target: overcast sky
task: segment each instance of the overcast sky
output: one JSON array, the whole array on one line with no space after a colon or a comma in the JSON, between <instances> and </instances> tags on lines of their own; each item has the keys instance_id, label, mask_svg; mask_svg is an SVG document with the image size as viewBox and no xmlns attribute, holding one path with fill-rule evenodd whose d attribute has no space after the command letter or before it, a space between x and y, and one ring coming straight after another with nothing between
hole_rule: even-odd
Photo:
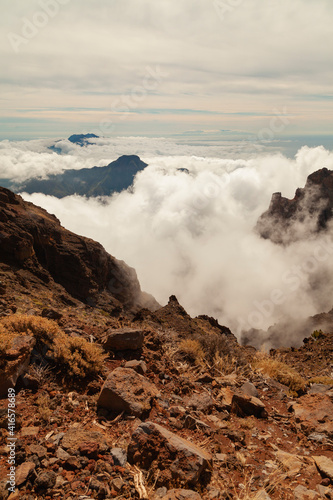
<instances>
[{"instance_id":1,"label":"overcast sky","mask_svg":"<svg viewBox=\"0 0 333 500\"><path fill-rule=\"evenodd\" d=\"M105 136L133 135L164 136L173 135L213 137L241 133L254 133L273 128L274 134L328 134L332 132L333 74L333 0L31 0L1 0L1 37L0 138L58 136L91 131ZM276 117L280 112L284 120L277 121Z\"/></svg>"}]
</instances>

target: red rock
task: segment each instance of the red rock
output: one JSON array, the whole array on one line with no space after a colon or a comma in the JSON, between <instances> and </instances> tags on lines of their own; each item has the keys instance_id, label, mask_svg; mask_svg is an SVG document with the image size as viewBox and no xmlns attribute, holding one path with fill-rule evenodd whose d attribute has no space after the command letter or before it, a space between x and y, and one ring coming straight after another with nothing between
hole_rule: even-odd
<instances>
[{"instance_id":1,"label":"red rock","mask_svg":"<svg viewBox=\"0 0 333 500\"><path fill-rule=\"evenodd\" d=\"M99 450L99 446L97 442L87 441L80 443L79 447L79 451L81 455L86 456L90 458L97 458L98 450Z\"/></svg>"},{"instance_id":2,"label":"red rock","mask_svg":"<svg viewBox=\"0 0 333 500\"><path fill-rule=\"evenodd\" d=\"M143 330L137 329L125 328L120 329L112 330L107 330L105 339L103 343L103 347L106 351L113 350L117 351L120 350L134 350L141 349L143 345L144 335Z\"/></svg>"},{"instance_id":3,"label":"red rock","mask_svg":"<svg viewBox=\"0 0 333 500\"><path fill-rule=\"evenodd\" d=\"M258 418L263 418L267 417L267 414L264 403L263 403L257 398L252 396L248 396L244 394L234 394L232 398L231 411L237 415L241 417L253 415Z\"/></svg>"},{"instance_id":4,"label":"red rock","mask_svg":"<svg viewBox=\"0 0 333 500\"><path fill-rule=\"evenodd\" d=\"M313 394L300 397L292 406L292 410L294 411L296 422L307 436L313 432L325 434L331 439L333 436L333 423L332 419L333 411L333 403L328 395L324 394Z\"/></svg>"},{"instance_id":5,"label":"red rock","mask_svg":"<svg viewBox=\"0 0 333 500\"><path fill-rule=\"evenodd\" d=\"M140 425L133 434L128 449L128 461L133 464L139 465L145 469L150 469L153 465L164 472L165 479L163 483L166 487L173 482L176 482L182 486L195 485L199 480L202 473L212 462L212 456L206 451L200 448L196 445L178 436L159 425L152 422L145 422ZM159 480L161 485L161 476Z\"/></svg>"},{"instance_id":6,"label":"red rock","mask_svg":"<svg viewBox=\"0 0 333 500\"><path fill-rule=\"evenodd\" d=\"M31 462L27 461L29 462L25 462L17 467L15 481L17 486L19 486L23 484L28 478L35 468L35 462Z\"/></svg>"},{"instance_id":7,"label":"red rock","mask_svg":"<svg viewBox=\"0 0 333 500\"><path fill-rule=\"evenodd\" d=\"M114 412L120 412L125 411L126 413L140 417L145 413L149 412L151 408L151 403L154 397L158 397L160 394L156 387L145 377L128 368L124 368L118 367L110 373L103 386L97 402L98 406L102 407Z\"/></svg>"}]
</instances>

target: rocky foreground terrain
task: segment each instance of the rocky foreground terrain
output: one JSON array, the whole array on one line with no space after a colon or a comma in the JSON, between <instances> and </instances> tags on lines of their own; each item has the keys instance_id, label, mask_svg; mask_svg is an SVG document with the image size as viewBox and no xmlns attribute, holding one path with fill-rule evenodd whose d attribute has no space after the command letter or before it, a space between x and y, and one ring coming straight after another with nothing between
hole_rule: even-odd
<instances>
[{"instance_id":1,"label":"rocky foreground terrain","mask_svg":"<svg viewBox=\"0 0 333 500\"><path fill-rule=\"evenodd\" d=\"M188 500L211 499L291 499L302 500L333 497L333 334L316 330L299 348L274 349L268 354L240 345L230 330L208 316L190 317L173 295L163 308L150 296L141 291L135 271L108 254L99 244L66 231L55 217L0 187L0 499L141 499Z\"/></svg>"}]
</instances>

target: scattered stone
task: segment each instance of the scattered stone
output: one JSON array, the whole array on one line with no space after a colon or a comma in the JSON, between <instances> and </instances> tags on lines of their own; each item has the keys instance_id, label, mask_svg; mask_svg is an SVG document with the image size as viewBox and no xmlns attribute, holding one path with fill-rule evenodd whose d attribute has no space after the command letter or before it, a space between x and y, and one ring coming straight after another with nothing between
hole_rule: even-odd
<instances>
[{"instance_id":1,"label":"scattered stone","mask_svg":"<svg viewBox=\"0 0 333 500\"><path fill-rule=\"evenodd\" d=\"M241 417L253 415L258 418L266 418L267 414L264 403L263 403L256 397L238 394L234 394L232 399L231 410L232 412Z\"/></svg>"},{"instance_id":2,"label":"scattered stone","mask_svg":"<svg viewBox=\"0 0 333 500\"><path fill-rule=\"evenodd\" d=\"M148 379L131 369L119 367L110 373L103 386L98 399L97 405L114 412L120 413L124 411L129 414L139 417L151 410L151 403L153 398L161 396L155 385L151 383Z\"/></svg>"},{"instance_id":3,"label":"scattered stone","mask_svg":"<svg viewBox=\"0 0 333 500\"><path fill-rule=\"evenodd\" d=\"M86 456L89 458L96 459L99 451L99 445L97 442L93 441L84 441L79 444L79 451L82 456Z\"/></svg>"},{"instance_id":4,"label":"scattered stone","mask_svg":"<svg viewBox=\"0 0 333 500\"><path fill-rule=\"evenodd\" d=\"M89 431L75 427L71 427L65 434L61 441L62 447L66 450L68 450L71 455L78 453L82 443L86 442L93 443L97 443L100 453L106 452L109 448L109 447L104 437L100 432L96 431Z\"/></svg>"},{"instance_id":5,"label":"scattered stone","mask_svg":"<svg viewBox=\"0 0 333 500\"><path fill-rule=\"evenodd\" d=\"M131 350L135 350L142 349L144 337L144 333L143 330L137 329L125 328L114 330L111 329L106 332L106 336L104 341L102 345L106 351Z\"/></svg>"},{"instance_id":6,"label":"scattered stone","mask_svg":"<svg viewBox=\"0 0 333 500\"><path fill-rule=\"evenodd\" d=\"M148 470L152 467L152 463L163 471L168 470L170 474L169 478L166 477L164 486L168 486L171 480L178 481L181 486L194 485L198 482L202 473L212 462L212 456L206 451L200 448L196 445L178 436L159 425L152 422L145 422L140 425L133 434L128 449L128 459L130 463L139 465Z\"/></svg>"},{"instance_id":7,"label":"scattered stone","mask_svg":"<svg viewBox=\"0 0 333 500\"><path fill-rule=\"evenodd\" d=\"M276 458L284 467L288 472L288 476L292 476L298 474L303 466L303 462L295 455L281 450L277 450L276 454Z\"/></svg>"},{"instance_id":8,"label":"scattered stone","mask_svg":"<svg viewBox=\"0 0 333 500\"><path fill-rule=\"evenodd\" d=\"M41 316L52 320L57 320L61 319L63 315L58 311L54 309L50 308L43 308Z\"/></svg>"},{"instance_id":9,"label":"scattered stone","mask_svg":"<svg viewBox=\"0 0 333 500\"><path fill-rule=\"evenodd\" d=\"M333 461L327 457L325 456L315 456L311 457L313 458L320 472L324 474L326 476L332 481L333 481Z\"/></svg>"},{"instance_id":10,"label":"scattered stone","mask_svg":"<svg viewBox=\"0 0 333 500\"><path fill-rule=\"evenodd\" d=\"M207 412L212 409L213 405L214 407L214 402L212 398L208 393L204 392L205 393L195 394L192 396L186 401L186 405L191 408L198 411Z\"/></svg>"},{"instance_id":11,"label":"scattered stone","mask_svg":"<svg viewBox=\"0 0 333 500\"><path fill-rule=\"evenodd\" d=\"M111 455L114 461L115 466L116 465L125 466L127 462L127 455L126 451L121 448L112 448L111 451Z\"/></svg>"},{"instance_id":12,"label":"scattered stone","mask_svg":"<svg viewBox=\"0 0 333 500\"><path fill-rule=\"evenodd\" d=\"M321 444L325 442L327 440L327 436L324 434L314 432L308 435L308 440L316 442Z\"/></svg>"},{"instance_id":13,"label":"scattered stone","mask_svg":"<svg viewBox=\"0 0 333 500\"><path fill-rule=\"evenodd\" d=\"M333 386L322 384L312 384L310 388L307 392L309 394L320 394L327 393L332 387Z\"/></svg>"},{"instance_id":14,"label":"scattered stone","mask_svg":"<svg viewBox=\"0 0 333 500\"><path fill-rule=\"evenodd\" d=\"M198 419L191 415L186 415L184 419L184 427L188 429L201 429L205 431L209 430L211 429L209 425L202 421L203 420Z\"/></svg>"},{"instance_id":15,"label":"scattered stone","mask_svg":"<svg viewBox=\"0 0 333 500\"><path fill-rule=\"evenodd\" d=\"M191 490L181 489L174 489L168 491L165 496L161 497L162 499L163 500L202 500L202 497L196 492Z\"/></svg>"},{"instance_id":16,"label":"scattered stone","mask_svg":"<svg viewBox=\"0 0 333 500\"><path fill-rule=\"evenodd\" d=\"M240 388L240 389L244 394L258 398L259 396L259 394L254 384L248 381L246 381Z\"/></svg>"},{"instance_id":17,"label":"scattered stone","mask_svg":"<svg viewBox=\"0 0 333 500\"><path fill-rule=\"evenodd\" d=\"M31 453L37 455L39 459L42 459L47 457L47 449L44 447L40 445L29 445L29 449Z\"/></svg>"},{"instance_id":18,"label":"scattered stone","mask_svg":"<svg viewBox=\"0 0 333 500\"><path fill-rule=\"evenodd\" d=\"M145 362L141 360L132 360L125 363L125 368L130 368L143 375L147 372L147 366Z\"/></svg>"},{"instance_id":19,"label":"scattered stone","mask_svg":"<svg viewBox=\"0 0 333 500\"><path fill-rule=\"evenodd\" d=\"M50 488L53 488L56 482L56 473L53 471L48 471L42 473L38 475L34 483L36 489L39 490L46 490Z\"/></svg>"},{"instance_id":20,"label":"scattered stone","mask_svg":"<svg viewBox=\"0 0 333 500\"><path fill-rule=\"evenodd\" d=\"M297 399L297 403L292 404L292 410L294 411L296 422L300 427L301 429L306 435L314 433L314 432L327 435L329 437L333 437L333 422L332 418L333 412L333 403L329 397L325 394L308 394Z\"/></svg>"},{"instance_id":21,"label":"scattered stone","mask_svg":"<svg viewBox=\"0 0 333 500\"><path fill-rule=\"evenodd\" d=\"M59 447L56 452L56 455L59 460L64 461L65 461L70 458L71 455L64 450L63 448Z\"/></svg>"},{"instance_id":22,"label":"scattered stone","mask_svg":"<svg viewBox=\"0 0 333 500\"><path fill-rule=\"evenodd\" d=\"M16 470L16 474L15 481L17 486L19 486L23 484L28 478L35 468L35 463L30 461L27 461L18 466Z\"/></svg>"},{"instance_id":23,"label":"scattered stone","mask_svg":"<svg viewBox=\"0 0 333 500\"><path fill-rule=\"evenodd\" d=\"M229 411L231 409L232 401L234 394L234 393L231 389L227 387L224 387L220 389L219 397L221 400L223 407L223 409L225 409Z\"/></svg>"},{"instance_id":24,"label":"scattered stone","mask_svg":"<svg viewBox=\"0 0 333 500\"><path fill-rule=\"evenodd\" d=\"M298 485L295 489L294 492L294 496L295 500L314 500L319 498L319 495L316 491L307 489L307 488L302 485Z\"/></svg>"},{"instance_id":25,"label":"scattered stone","mask_svg":"<svg viewBox=\"0 0 333 500\"><path fill-rule=\"evenodd\" d=\"M22 427L20 431L20 433L21 437L28 436L37 436L39 432L40 428L41 427L37 427L33 426L31 427Z\"/></svg>"},{"instance_id":26,"label":"scattered stone","mask_svg":"<svg viewBox=\"0 0 333 500\"><path fill-rule=\"evenodd\" d=\"M123 482L122 478L116 478L112 481L112 485L115 490L115 491L120 492L124 485L124 480Z\"/></svg>"}]
</instances>

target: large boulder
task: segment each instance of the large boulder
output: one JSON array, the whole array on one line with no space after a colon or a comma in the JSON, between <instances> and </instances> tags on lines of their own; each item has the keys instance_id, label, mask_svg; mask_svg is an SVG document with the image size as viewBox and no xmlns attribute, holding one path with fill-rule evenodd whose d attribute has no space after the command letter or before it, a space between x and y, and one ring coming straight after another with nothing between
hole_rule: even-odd
<instances>
[{"instance_id":1,"label":"large boulder","mask_svg":"<svg viewBox=\"0 0 333 500\"><path fill-rule=\"evenodd\" d=\"M111 329L106 332L103 343L103 347L106 351L131 350L137 350L142 348L143 344L144 337L144 333L142 329L124 328L113 330Z\"/></svg>"},{"instance_id":2,"label":"large boulder","mask_svg":"<svg viewBox=\"0 0 333 500\"><path fill-rule=\"evenodd\" d=\"M243 417L252 415L258 418L263 418L267 417L267 414L264 403L263 403L257 398L253 396L249 396L245 394L234 394L232 398L231 407L231 411L237 415Z\"/></svg>"},{"instance_id":3,"label":"large boulder","mask_svg":"<svg viewBox=\"0 0 333 500\"><path fill-rule=\"evenodd\" d=\"M140 425L133 434L128 449L128 461L145 469L150 469L156 472L159 477L159 484L169 486L176 484L183 486L194 486L200 479L200 477L205 470L212 462L212 456L208 452L189 441L184 439L155 423L151 422L145 422Z\"/></svg>"},{"instance_id":4,"label":"large boulder","mask_svg":"<svg viewBox=\"0 0 333 500\"><path fill-rule=\"evenodd\" d=\"M97 402L98 406L105 408L116 413L126 412L126 413L140 417L150 411L153 398L158 397L160 393L154 384L151 383L148 379L129 368L118 367L110 373L103 386Z\"/></svg>"}]
</instances>

